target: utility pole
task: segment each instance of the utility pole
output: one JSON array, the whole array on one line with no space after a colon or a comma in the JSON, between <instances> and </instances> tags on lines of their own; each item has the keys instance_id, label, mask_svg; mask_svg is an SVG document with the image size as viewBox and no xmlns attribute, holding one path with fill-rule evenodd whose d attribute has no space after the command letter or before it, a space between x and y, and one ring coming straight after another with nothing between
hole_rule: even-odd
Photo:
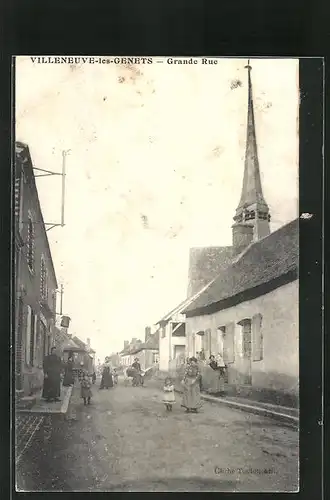
<instances>
[{"instance_id":1,"label":"utility pole","mask_svg":"<svg viewBox=\"0 0 330 500\"><path fill-rule=\"evenodd\" d=\"M66 168L66 156L71 153L69 152L72 150L63 150L62 153L62 193L61 212L61 227L64 227L64 223L65 203L65 188Z\"/></svg>"},{"instance_id":2,"label":"utility pole","mask_svg":"<svg viewBox=\"0 0 330 500\"><path fill-rule=\"evenodd\" d=\"M39 174L35 174L35 177L42 177L58 175L56 176L62 176L62 182L61 205L61 223L43 223L47 227L46 231L48 231L55 227L60 227L58 226L65 227L65 221L64 217L65 213L65 193L66 171L66 158L70 153L72 149L62 150L62 173L52 172L48 170L33 167L33 170L43 173Z\"/></svg>"},{"instance_id":3,"label":"utility pole","mask_svg":"<svg viewBox=\"0 0 330 500\"><path fill-rule=\"evenodd\" d=\"M63 313L63 299L64 289L63 284L61 284L60 293L60 313L61 317Z\"/></svg>"}]
</instances>

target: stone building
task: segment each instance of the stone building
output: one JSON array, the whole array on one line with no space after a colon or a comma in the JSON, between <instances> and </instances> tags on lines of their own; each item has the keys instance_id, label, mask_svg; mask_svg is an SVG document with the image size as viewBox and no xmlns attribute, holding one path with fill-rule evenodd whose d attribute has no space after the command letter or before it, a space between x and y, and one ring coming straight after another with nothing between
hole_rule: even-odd
<instances>
[{"instance_id":1,"label":"stone building","mask_svg":"<svg viewBox=\"0 0 330 500\"><path fill-rule=\"evenodd\" d=\"M31 156L28 146L16 141L15 148L15 198L14 202L15 216L15 251L14 255L15 265L15 381L15 386L18 396L31 396L43 385L43 359L49 352L54 341L56 309L56 291L58 286L50 248L39 200Z\"/></svg>"}]
</instances>

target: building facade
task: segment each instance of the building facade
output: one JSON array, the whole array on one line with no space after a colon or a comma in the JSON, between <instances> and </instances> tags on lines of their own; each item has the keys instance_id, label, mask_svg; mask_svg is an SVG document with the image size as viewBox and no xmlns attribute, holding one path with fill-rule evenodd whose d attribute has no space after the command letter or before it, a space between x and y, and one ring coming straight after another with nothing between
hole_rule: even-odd
<instances>
[{"instance_id":1,"label":"building facade","mask_svg":"<svg viewBox=\"0 0 330 500\"><path fill-rule=\"evenodd\" d=\"M166 373L169 369L170 363L180 357L185 356L186 348L186 343L185 316L180 311L184 306L185 302L182 302L178 308L167 315L159 321L159 370Z\"/></svg>"},{"instance_id":2,"label":"building facade","mask_svg":"<svg viewBox=\"0 0 330 500\"><path fill-rule=\"evenodd\" d=\"M224 272L209 288L207 297L202 294L186 311L187 347L188 355L193 356L203 348L207 359L212 354L221 354L227 367L228 391L238 394L249 395L261 399L284 404L297 405L299 390L299 327L298 244L298 221L293 221L249 248L246 254ZM205 372L203 386L207 388L207 376Z\"/></svg>"},{"instance_id":3,"label":"building facade","mask_svg":"<svg viewBox=\"0 0 330 500\"><path fill-rule=\"evenodd\" d=\"M17 142L15 149L15 303L15 382L18 393L30 396L41 388L43 381L43 361L54 342L55 332L56 304L56 291L58 286L45 226L40 205L30 153L27 145Z\"/></svg>"}]
</instances>

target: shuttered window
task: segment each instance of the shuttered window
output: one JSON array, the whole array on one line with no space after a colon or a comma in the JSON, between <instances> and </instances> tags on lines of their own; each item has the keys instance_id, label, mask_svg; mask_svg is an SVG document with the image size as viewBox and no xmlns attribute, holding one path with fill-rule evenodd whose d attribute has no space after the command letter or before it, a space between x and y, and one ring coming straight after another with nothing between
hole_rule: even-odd
<instances>
[{"instance_id":1,"label":"shuttered window","mask_svg":"<svg viewBox=\"0 0 330 500\"><path fill-rule=\"evenodd\" d=\"M202 346L204 350L205 355L207 358L210 354L211 344L211 329L206 329L202 338Z\"/></svg>"},{"instance_id":2,"label":"shuttered window","mask_svg":"<svg viewBox=\"0 0 330 500\"><path fill-rule=\"evenodd\" d=\"M245 319L240 323L242 328L242 349L243 357L247 359L251 358L252 351L252 347L251 343L252 337L251 333L252 327L252 323L250 319Z\"/></svg>"},{"instance_id":3,"label":"shuttered window","mask_svg":"<svg viewBox=\"0 0 330 500\"><path fill-rule=\"evenodd\" d=\"M40 291L41 299L43 300L47 300L48 298L47 276L47 271L44 258L42 256L41 260L40 279Z\"/></svg>"},{"instance_id":4,"label":"shuttered window","mask_svg":"<svg viewBox=\"0 0 330 500\"><path fill-rule=\"evenodd\" d=\"M261 314L257 314L253 316L252 321L252 326L253 348L253 361L261 361L263 358L263 344L262 321L262 316Z\"/></svg>"},{"instance_id":5,"label":"shuttered window","mask_svg":"<svg viewBox=\"0 0 330 500\"><path fill-rule=\"evenodd\" d=\"M31 271L34 271L34 247L35 243L34 239L35 239L34 229L34 225L31 217L29 216L28 220L27 241L27 257L28 265Z\"/></svg>"},{"instance_id":6,"label":"shuttered window","mask_svg":"<svg viewBox=\"0 0 330 500\"><path fill-rule=\"evenodd\" d=\"M23 194L24 176L23 171L21 165L16 165L15 177L14 192L14 207L15 223L17 228L21 233L23 225L22 217L23 213Z\"/></svg>"},{"instance_id":7,"label":"shuttered window","mask_svg":"<svg viewBox=\"0 0 330 500\"><path fill-rule=\"evenodd\" d=\"M30 349L31 341L31 321L32 311L30 306L27 306L26 328L25 349L25 358L26 364L30 365L30 359L31 347Z\"/></svg>"},{"instance_id":8,"label":"shuttered window","mask_svg":"<svg viewBox=\"0 0 330 500\"><path fill-rule=\"evenodd\" d=\"M223 332L224 339L223 340L223 355L224 361L226 364L235 362L235 325L234 323L230 323L225 325L225 326L220 328Z\"/></svg>"},{"instance_id":9,"label":"shuttered window","mask_svg":"<svg viewBox=\"0 0 330 500\"><path fill-rule=\"evenodd\" d=\"M35 361L35 347L36 341L35 337L36 333L36 322L37 318L33 310L31 310L31 319L30 338L30 360L29 364L34 367Z\"/></svg>"}]
</instances>

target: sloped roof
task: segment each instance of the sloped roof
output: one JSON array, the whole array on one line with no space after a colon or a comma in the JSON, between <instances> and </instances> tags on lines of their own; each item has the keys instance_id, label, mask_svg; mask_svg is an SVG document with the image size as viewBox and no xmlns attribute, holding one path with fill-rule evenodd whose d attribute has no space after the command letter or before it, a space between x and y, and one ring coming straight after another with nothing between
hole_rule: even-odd
<instances>
[{"instance_id":1,"label":"sloped roof","mask_svg":"<svg viewBox=\"0 0 330 500\"><path fill-rule=\"evenodd\" d=\"M210 247L194 247L190 249L189 256L188 287L187 296L191 297L206 285L219 274L224 267L231 263L233 252L233 248L230 246L214 246Z\"/></svg>"},{"instance_id":2,"label":"sloped roof","mask_svg":"<svg viewBox=\"0 0 330 500\"><path fill-rule=\"evenodd\" d=\"M74 350L81 349L81 347L76 344L72 339L67 339L64 343L62 347L63 350Z\"/></svg>"},{"instance_id":3,"label":"sloped roof","mask_svg":"<svg viewBox=\"0 0 330 500\"><path fill-rule=\"evenodd\" d=\"M156 323L159 324L165 322L165 323L171 320L171 319L175 314L182 313L184 314L190 304L200 296L211 284L214 280L213 280L209 282L204 286L196 293L193 296L189 297L183 301L175 308L168 313L160 320Z\"/></svg>"},{"instance_id":4,"label":"sloped roof","mask_svg":"<svg viewBox=\"0 0 330 500\"><path fill-rule=\"evenodd\" d=\"M142 343L129 353L133 355L143 350L157 350L159 349L159 345L156 344L158 343L150 344L146 343Z\"/></svg>"},{"instance_id":5,"label":"sloped roof","mask_svg":"<svg viewBox=\"0 0 330 500\"><path fill-rule=\"evenodd\" d=\"M268 236L254 243L247 248L237 260L223 270L213 282L207 287L205 291L201 294L186 307L183 312L193 316L193 312L198 310L200 313L204 308L235 296L260 285L268 283L290 272L298 270L299 248L299 224L297 218Z\"/></svg>"}]
</instances>

